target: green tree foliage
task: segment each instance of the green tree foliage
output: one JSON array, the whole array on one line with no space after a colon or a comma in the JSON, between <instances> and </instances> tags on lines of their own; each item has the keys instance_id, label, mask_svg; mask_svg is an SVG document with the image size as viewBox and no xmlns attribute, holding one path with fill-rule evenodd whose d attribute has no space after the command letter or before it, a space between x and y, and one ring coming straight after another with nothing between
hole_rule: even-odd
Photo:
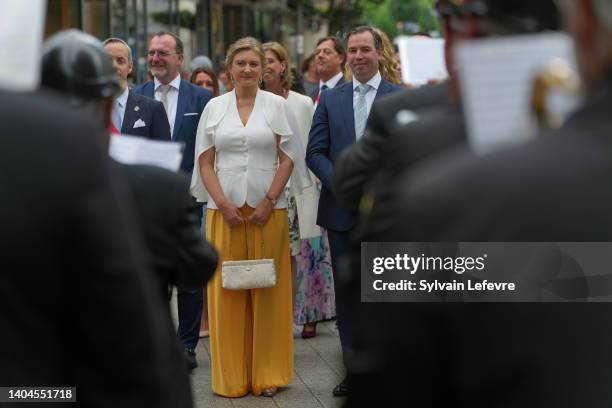
<instances>
[{"instance_id":1,"label":"green tree foliage","mask_svg":"<svg viewBox=\"0 0 612 408\"><path fill-rule=\"evenodd\" d=\"M360 0L359 8L363 11L360 19L378 27L393 37L399 34L409 34L416 31L427 32L438 31L440 30L438 21L433 11L435 0Z\"/></svg>"},{"instance_id":2,"label":"green tree foliage","mask_svg":"<svg viewBox=\"0 0 612 408\"><path fill-rule=\"evenodd\" d=\"M409 34L416 31L430 32L439 30L439 24L433 12L435 0L329 0L325 1L307 0L288 0L292 4L301 2L306 16L310 18L317 16L329 22L329 34L345 33L357 24L371 24L378 27L393 37L399 34Z\"/></svg>"}]
</instances>

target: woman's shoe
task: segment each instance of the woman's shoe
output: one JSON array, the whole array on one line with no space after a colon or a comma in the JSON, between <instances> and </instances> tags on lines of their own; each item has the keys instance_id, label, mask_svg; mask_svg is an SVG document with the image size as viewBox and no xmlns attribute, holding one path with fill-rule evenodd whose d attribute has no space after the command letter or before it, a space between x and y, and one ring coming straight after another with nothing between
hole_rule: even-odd
<instances>
[{"instance_id":1,"label":"woman's shoe","mask_svg":"<svg viewBox=\"0 0 612 408\"><path fill-rule=\"evenodd\" d=\"M261 395L265 397L273 397L277 394L278 390L278 388L276 387L271 387L262 390L262 394Z\"/></svg>"},{"instance_id":2,"label":"woman's shoe","mask_svg":"<svg viewBox=\"0 0 612 408\"><path fill-rule=\"evenodd\" d=\"M314 323L310 323L304 324L301 336L303 339L307 339L312 338L316 336L316 322Z\"/></svg>"}]
</instances>

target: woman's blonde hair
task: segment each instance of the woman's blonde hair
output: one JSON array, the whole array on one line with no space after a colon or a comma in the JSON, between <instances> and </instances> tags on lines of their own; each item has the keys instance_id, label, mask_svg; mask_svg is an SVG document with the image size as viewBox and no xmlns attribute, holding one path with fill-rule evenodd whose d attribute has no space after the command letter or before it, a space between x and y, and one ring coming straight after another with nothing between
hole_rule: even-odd
<instances>
[{"instance_id":1,"label":"woman's blonde hair","mask_svg":"<svg viewBox=\"0 0 612 408\"><path fill-rule=\"evenodd\" d=\"M371 28L381 37L383 48L383 55L379 62L379 70L382 77L389 82L397 84L401 84L401 72L395 58L395 48L386 33L377 28L373 27ZM352 81L352 71L347 63L345 69L347 81Z\"/></svg>"},{"instance_id":2,"label":"woman's blonde hair","mask_svg":"<svg viewBox=\"0 0 612 408\"><path fill-rule=\"evenodd\" d=\"M233 63L235 56L239 53L245 51L253 51L260 59L262 67L261 75L263 75L263 69L265 66L265 54L262 47L261 43L256 39L252 37L244 37L231 44L228 50L227 55L225 60L225 64L229 72Z\"/></svg>"},{"instance_id":3,"label":"woman's blonde hair","mask_svg":"<svg viewBox=\"0 0 612 408\"><path fill-rule=\"evenodd\" d=\"M281 88L286 90L290 90L292 86L293 80L293 75L290 68L290 59L288 53L284 47L280 43L276 42L268 42L263 44L263 48L264 54L267 50L273 52L278 60L285 65L285 69L284 73L281 73Z\"/></svg>"}]
</instances>

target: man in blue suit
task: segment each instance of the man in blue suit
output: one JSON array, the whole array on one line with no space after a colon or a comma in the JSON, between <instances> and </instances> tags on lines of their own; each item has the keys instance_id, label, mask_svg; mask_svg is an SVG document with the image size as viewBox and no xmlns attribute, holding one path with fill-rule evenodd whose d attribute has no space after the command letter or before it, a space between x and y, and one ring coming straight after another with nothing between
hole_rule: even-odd
<instances>
[{"instance_id":1,"label":"man in blue suit","mask_svg":"<svg viewBox=\"0 0 612 408\"><path fill-rule=\"evenodd\" d=\"M160 101L166 109L171 131L171 140L177 142L184 143L185 147L181 170L191 175L193 169L196 132L201 114L206 104L212 97L212 93L207 89L196 86L181 78L180 73L180 67L183 61L183 44L181 39L173 33L167 32L158 32L151 39L148 52L148 66L154 77L154 81L149 81L135 88L134 93L143 95Z\"/></svg>"},{"instance_id":2,"label":"man in blue suit","mask_svg":"<svg viewBox=\"0 0 612 408\"><path fill-rule=\"evenodd\" d=\"M319 76L319 86L311 96L315 104L315 108L318 105L321 93L327 89L335 88L345 83L345 79L343 75L343 68L346 62L346 52L344 42L342 39L336 36L330 36L319 39L314 53L317 73Z\"/></svg>"},{"instance_id":3,"label":"man in blue suit","mask_svg":"<svg viewBox=\"0 0 612 408\"><path fill-rule=\"evenodd\" d=\"M321 181L322 189L319 202L317 222L320 226L327 228L330 246L332 262L336 284L342 281L340 261L345 249L349 234L355 222L355 214L339 206L332 190L332 175L335 161L345 149L353 144L363 135L371 106L376 98L400 89L382 78L378 69L383 52L382 38L369 26L361 26L350 31L347 37L347 52L348 62L354 76L353 81L321 93L319 104L315 112L307 146L306 161L308 166ZM351 326L346 312L349 302L336 289L336 307L338 327L344 354L348 353L344 346L350 344ZM332 392L337 396L348 395L348 384L345 378Z\"/></svg>"},{"instance_id":4,"label":"man in blue suit","mask_svg":"<svg viewBox=\"0 0 612 408\"><path fill-rule=\"evenodd\" d=\"M162 103L130 91L128 87L128 75L132 72L133 66L131 49L126 42L118 38L109 38L103 42L104 50L111 58L120 83L122 92L114 101L111 115L113 127L118 133L143 137L148 139L170 141L170 129L166 113Z\"/></svg>"},{"instance_id":5,"label":"man in blue suit","mask_svg":"<svg viewBox=\"0 0 612 408\"><path fill-rule=\"evenodd\" d=\"M172 141L184 143L185 148L181 165L181 170L191 176L194 165L194 156L196 133L200 117L206 104L212 97L212 93L204 88L196 86L180 78L180 67L183 61L183 44L180 38L171 32L162 31L157 33L151 38L148 51L148 66L154 77L153 81L147 82L135 88L134 92L160 101L165 108L171 129ZM185 348L185 356L191 368L197 367L195 348L198 342L203 304L203 287L178 287L177 303L179 318L178 335Z\"/></svg>"}]
</instances>

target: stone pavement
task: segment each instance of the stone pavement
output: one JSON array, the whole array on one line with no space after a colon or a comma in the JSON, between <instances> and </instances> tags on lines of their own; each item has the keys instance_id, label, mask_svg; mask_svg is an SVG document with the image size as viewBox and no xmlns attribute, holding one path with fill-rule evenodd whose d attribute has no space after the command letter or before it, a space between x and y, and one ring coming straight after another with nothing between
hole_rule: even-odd
<instances>
[{"instance_id":1,"label":"stone pavement","mask_svg":"<svg viewBox=\"0 0 612 408\"><path fill-rule=\"evenodd\" d=\"M264 408L268 407L299 408L338 408L342 406L343 398L332 397L331 389L344 378L344 370L342 362L339 339L335 325L335 320L318 324L316 337L304 341L300 336L301 327L294 327L294 346L295 354L294 359L295 375L293 380L288 387L279 390L278 394L274 398L256 397L251 394L241 398L225 398L214 395L211 389L210 359L208 339L201 339L196 350L199 367L194 370L192 376L192 387L197 408Z\"/></svg>"}]
</instances>

